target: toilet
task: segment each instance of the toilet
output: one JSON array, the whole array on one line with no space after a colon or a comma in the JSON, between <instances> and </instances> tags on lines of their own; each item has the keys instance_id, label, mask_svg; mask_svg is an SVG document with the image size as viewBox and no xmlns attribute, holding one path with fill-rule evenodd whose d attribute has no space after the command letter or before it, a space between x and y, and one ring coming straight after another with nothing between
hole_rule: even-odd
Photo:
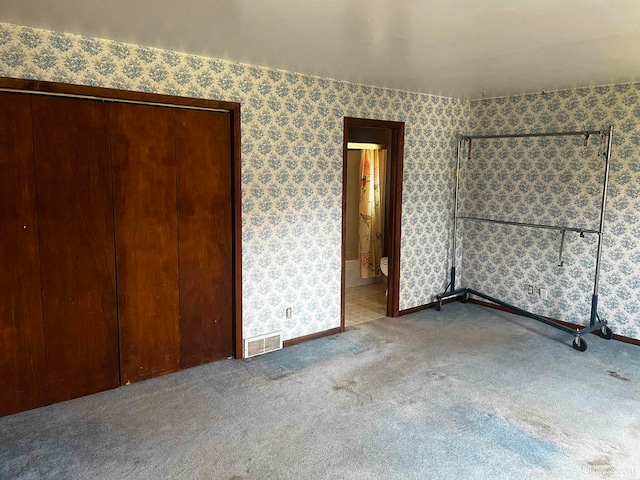
<instances>
[{"instance_id":1,"label":"toilet","mask_svg":"<svg viewBox=\"0 0 640 480\"><path fill-rule=\"evenodd\" d=\"M380 269L383 275L384 275L385 289L385 294L388 295L388 257L382 257L380 261Z\"/></svg>"},{"instance_id":2,"label":"toilet","mask_svg":"<svg viewBox=\"0 0 640 480\"><path fill-rule=\"evenodd\" d=\"M388 257L382 257L380 261L380 267L382 274L386 277L388 277Z\"/></svg>"}]
</instances>

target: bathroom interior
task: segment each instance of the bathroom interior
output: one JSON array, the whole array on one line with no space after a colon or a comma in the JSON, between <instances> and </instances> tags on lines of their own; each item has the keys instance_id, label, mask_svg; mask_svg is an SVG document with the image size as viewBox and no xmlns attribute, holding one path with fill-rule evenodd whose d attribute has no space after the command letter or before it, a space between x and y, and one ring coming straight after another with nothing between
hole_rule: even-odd
<instances>
[{"instance_id":1,"label":"bathroom interior","mask_svg":"<svg viewBox=\"0 0 640 480\"><path fill-rule=\"evenodd\" d=\"M345 241L345 261L343 267L345 271L345 326L352 326L385 317L387 312L387 283L389 250L390 198L390 176L388 172L388 148L391 143L391 130L386 128L350 127L347 147Z\"/></svg>"}]
</instances>

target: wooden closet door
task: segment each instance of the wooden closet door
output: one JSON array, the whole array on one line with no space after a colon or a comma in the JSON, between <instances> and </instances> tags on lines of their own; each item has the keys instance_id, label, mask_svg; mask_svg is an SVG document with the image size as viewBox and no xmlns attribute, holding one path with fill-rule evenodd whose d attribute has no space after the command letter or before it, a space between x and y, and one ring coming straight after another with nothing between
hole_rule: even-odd
<instances>
[{"instance_id":1,"label":"wooden closet door","mask_svg":"<svg viewBox=\"0 0 640 480\"><path fill-rule=\"evenodd\" d=\"M176 148L178 171L178 199L180 298L181 366L185 368L223 358L233 356L233 287L231 139L230 113L182 110L176 112Z\"/></svg>"},{"instance_id":2,"label":"wooden closet door","mask_svg":"<svg viewBox=\"0 0 640 480\"><path fill-rule=\"evenodd\" d=\"M49 402L57 402L117 387L119 383L112 179L111 173L108 118L108 106L102 102L78 99L49 97L34 95L32 99L42 281Z\"/></svg>"},{"instance_id":3,"label":"wooden closet door","mask_svg":"<svg viewBox=\"0 0 640 480\"><path fill-rule=\"evenodd\" d=\"M179 370L178 255L174 111L168 108L114 103L111 107L111 137L113 154L114 176L120 338L121 380L124 384Z\"/></svg>"},{"instance_id":4,"label":"wooden closet door","mask_svg":"<svg viewBox=\"0 0 640 480\"><path fill-rule=\"evenodd\" d=\"M22 94L0 93L0 416L41 406L44 402L42 389L45 374L43 329L36 203L31 110L31 96Z\"/></svg>"}]
</instances>

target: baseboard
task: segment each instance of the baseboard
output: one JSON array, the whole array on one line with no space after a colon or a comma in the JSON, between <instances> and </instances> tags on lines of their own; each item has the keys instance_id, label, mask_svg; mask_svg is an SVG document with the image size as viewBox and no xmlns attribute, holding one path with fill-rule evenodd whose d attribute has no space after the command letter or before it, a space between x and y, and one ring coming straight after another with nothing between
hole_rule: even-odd
<instances>
[{"instance_id":1,"label":"baseboard","mask_svg":"<svg viewBox=\"0 0 640 480\"><path fill-rule=\"evenodd\" d=\"M624 336L622 335L614 334L612 339L626 343L638 346L640 346L640 340L629 337Z\"/></svg>"},{"instance_id":2,"label":"baseboard","mask_svg":"<svg viewBox=\"0 0 640 480\"><path fill-rule=\"evenodd\" d=\"M505 307L498 305L485 301L472 298L469 299L469 303L473 303L482 306L505 312L517 314ZM628 337L622 335L614 334L613 339L621 342L640 346L640 340ZM569 322L564 321L549 317L543 317L570 328L577 329L582 328L583 326ZM592 332L590 333L596 334Z\"/></svg>"},{"instance_id":3,"label":"baseboard","mask_svg":"<svg viewBox=\"0 0 640 480\"><path fill-rule=\"evenodd\" d=\"M399 316L407 315L428 309L437 307L438 302L436 301L426 304L399 311ZM458 300L458 298L454 297L453 298L449 298L442 301L443 306L445 304L451 303Z\"/></svg>"},{"instance_id":4,"label":"baseboard","mask_svg":"<svg viewBox=\"0 0 640 480\"><path fill-rule=\"evenodd\" d=\"M283 347L287 347L302 343L324 337L336 334L341 332L341 327L337 327L331 329L307 335L283 341Z\"/></svg>"}]
</instances>

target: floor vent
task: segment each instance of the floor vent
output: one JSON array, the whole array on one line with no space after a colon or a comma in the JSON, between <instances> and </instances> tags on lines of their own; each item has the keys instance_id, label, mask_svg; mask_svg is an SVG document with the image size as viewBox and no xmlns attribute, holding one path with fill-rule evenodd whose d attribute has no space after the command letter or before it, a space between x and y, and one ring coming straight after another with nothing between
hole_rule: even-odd
<instances>
[{"instance_id":1,"label":"floor vent","mask_svg":"<svg viewBox=\"0 0 640 480\"><path fill-rule=\"evenodd\" d=\"M283 347L282 342L282 332L276 332L260 336L244 339L244 358L248 358L284 348Z\"/></svg>"}]
</instances>

